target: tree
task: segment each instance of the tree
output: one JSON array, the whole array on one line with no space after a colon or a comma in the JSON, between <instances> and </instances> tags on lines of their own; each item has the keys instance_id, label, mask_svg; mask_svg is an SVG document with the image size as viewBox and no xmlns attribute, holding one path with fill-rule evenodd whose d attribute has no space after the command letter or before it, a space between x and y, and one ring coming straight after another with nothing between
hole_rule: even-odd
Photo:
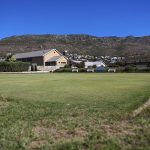
<instances>
[{"instance_id":1,"label":"tree","mask_svg":"<svg viewBox=\"0 0 150 150\"><path fill-rule=\"evenodd\" d=\"M11 62L15 62L16 60L16 58L11 54L7 54L6 59L6 61Z\"/></svg>"},{"instance_id":2,"label":"tree","mask_svg":"<svg viewBox=\"0 0 150 150\"><path fill-rule=\"evenodd\" d=\"M77 67L82 68L86 67L85 66L84 62L81 62L81 63L77 65Z\"/></svg>"}]
</instances>

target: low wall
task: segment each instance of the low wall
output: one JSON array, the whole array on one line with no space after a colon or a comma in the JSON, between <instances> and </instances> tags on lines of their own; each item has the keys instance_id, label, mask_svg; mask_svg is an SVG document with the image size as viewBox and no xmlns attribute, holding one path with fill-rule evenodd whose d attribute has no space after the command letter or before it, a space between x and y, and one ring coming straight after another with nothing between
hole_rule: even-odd
<instances>
[{"instance_id":1,"label":"low wall","mask_svg":"<svg viewBox=\"0 0 150 150\"><path fill-rule=\"evenodd\" d=\"M56 65L58 66L37 66L37 69L41 71L53 71L60 68L60 66Z\"/></svg>"}]
</instances>

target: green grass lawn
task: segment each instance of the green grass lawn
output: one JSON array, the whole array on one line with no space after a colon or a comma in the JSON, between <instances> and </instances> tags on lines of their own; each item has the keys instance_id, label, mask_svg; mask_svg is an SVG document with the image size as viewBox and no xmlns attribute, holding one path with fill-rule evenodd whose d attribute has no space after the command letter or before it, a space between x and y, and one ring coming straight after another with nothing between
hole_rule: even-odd
<instances>
[{"instance_id":1,"label":"green grass lawn","mask_svg":"<svg viewBox=\"0 0 150 150\"><path fill-rule=\"evenodd\" d=\"M150 96L150 74L146 73L140 73L138 74L134 73L110 74L106 73L102 74L96 73L56 73L52 74L0 74L0 96L1 94L0 103L0 149L70 149L115 149L149 149L150 145L150 117L149 119L150 111L149 107L138 116L134 118L131 117L131 113L145 102Z\"/></svg>"}]
</instances>

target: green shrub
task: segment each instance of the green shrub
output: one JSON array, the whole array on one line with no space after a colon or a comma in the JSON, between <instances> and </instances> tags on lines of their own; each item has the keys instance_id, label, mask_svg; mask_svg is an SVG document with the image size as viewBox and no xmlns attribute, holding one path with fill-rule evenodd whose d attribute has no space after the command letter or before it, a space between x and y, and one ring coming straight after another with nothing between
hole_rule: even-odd
<instances>
[{"instance_id":1,"label":"green shrub","mask_svg":"<svg viewBox=\"0 0 150 150\"><path fill-rule=\"evenodd\" d=\"M136 67L129 65L131 66L126 66L124 70L126 72L136 72Z\"/></svg>"},{"instance_id":2,"label":"green shrub","mask_svg":"<svg viewBox=\"0 0 150 150\"><path fill-rule=\"evenodd\" d=\"M87 72L87 69L83 68L79 68L78 71L81 72Z\"/></svg>"},{"instance_id":3,"label":"green shrub","mask_svg":"<svg viewBox=\"0 0 150 150\"><path fill-rule=\"evenodd\" d=\"M63 67L66 68L70 68L70 65L67 64Z\"/></svg>"},{"instance_id":4,"label":"green shrub","mask_svg":"<svg viewBox=\"0 0 150 150\"><path fill-rule=\"evenodd\" d=\"M72 68L61 68L55 71L56 72L72 72ZM78 68L78 72L87 72L85 68Z\"/></svg>"},{"instance_id":5,"label":"green shrub","mask_svg":"<svg viewBox=\"0 0 150 150\"><path fill-rule=\"evenodd\" d=\"M24 62L0 62L0 72L17 72L28 71L28 69L30 65L30 63Z\"/></svg>"},{"instance_id":6,"label":"green shrub","mask_svg":"<svg viewBox=\"0 0 150 150\"><path fill-rule=\"evenodd\" d=\"M146 67L148 68L140 69L133 65L129 65L124 67L119 67L115 68L117 69L117 72L131 72L129 73L136 72L140 72L138 73L146 72L150 72L150 68Z\"/></svg>"},{"instance_id":7,"label":"green shrub","mask_svg":"<svg viewBox=\"0 0 150 150\"><path fill-rule=\"evenodd\" d=\"M70 68L61 68L57 70L54 71L57 72L72 72L72 69Z\"/></svg>"},{"instance_id":8,"label":"green shrub","mask_svg":"<svg viewBox=\"0 0 150 150\"><path fill-rule=\"evenodd\" d=\"M82 63L76 64L76 67L80 68L84 68L85 66L84 62L80 62Z\"/></svg>"}]
</instances>

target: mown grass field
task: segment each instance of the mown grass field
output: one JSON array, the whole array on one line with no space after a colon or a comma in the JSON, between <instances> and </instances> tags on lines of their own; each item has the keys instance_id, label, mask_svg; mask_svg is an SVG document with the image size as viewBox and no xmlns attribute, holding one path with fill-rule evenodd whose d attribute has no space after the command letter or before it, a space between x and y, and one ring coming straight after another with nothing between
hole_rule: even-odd
<instances>
[{"instance_id":1,"label":"mown grass field","mask_svg":"<svg viewBox=\"0 0 150 150\"><path fill-rule=\"evenodd\" d=\"M108 74L88 73L90 74L70 73L56 73L52 74L0 74L0 149L4 150L11 149L58 149L67 150L86 149L102 149L107 150L115 149L113 150L126 149L150 149L150 110L149 108L145 110L139 115L135 117L131 115L133 111L149 99L150 95L150 74L146 73L142 73L136 74L137 73Z\"/></svg>"}]
</instances>

